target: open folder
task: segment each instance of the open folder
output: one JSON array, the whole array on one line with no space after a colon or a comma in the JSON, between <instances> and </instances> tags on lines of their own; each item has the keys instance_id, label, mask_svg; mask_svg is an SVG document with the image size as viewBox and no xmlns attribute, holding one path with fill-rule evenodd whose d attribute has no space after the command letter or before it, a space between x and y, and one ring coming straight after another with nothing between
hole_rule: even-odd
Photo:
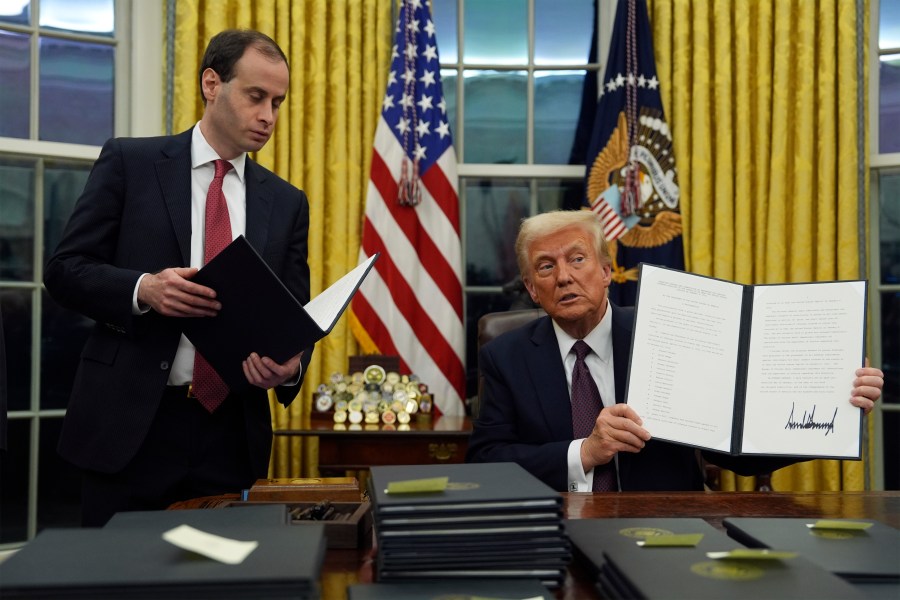
<instances>
[{"instance_id":1,"label":"open folder","mask_svg":"<svg viewBox=\"0 0 900 600\"><path fill-rule=\"evenodd\" d=\"M283 363L328 334L334 326L378 257L377 253L353 269L304 306L292 294L244 237L240 236L199 270L193 281L215 290L222 307L216 317L183 318L183 332L233 391L248 386L241 363L253 352Z\"/></svg>"}]
</instances>

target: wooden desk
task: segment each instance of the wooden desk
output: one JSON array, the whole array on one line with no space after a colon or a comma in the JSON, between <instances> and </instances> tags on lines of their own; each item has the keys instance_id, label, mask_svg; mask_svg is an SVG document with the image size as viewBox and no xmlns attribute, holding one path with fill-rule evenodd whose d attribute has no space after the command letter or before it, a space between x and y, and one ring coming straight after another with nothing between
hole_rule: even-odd
<instances>
[{"instance_id":1,"label":"wooden desk","mask_svg":"<svg viewBox=\"0 0 900 600\"><path fill-rule=\"evenodd\" d=\"M274 435L283 436L317 437L319 441L319 468L322 475L342 473L347 470L365 469L371 466L389 465L463 463L472 429L469 417L451 417L443 416L424 421L414 420L407 425L338 424L326 419L312 418L299 429L275 430Z\"/></svg>"},{"instance_id":2,"label":"wooden desk","mask_svg":"<svg viewBox=\"0 0 900 600\"><path fill-rule=\"evenodd\" d=\"M867 518L879 520L900 529L900 492L811 492L789 493L763 492L692 492L658 493L645 492L608 494L570 493L563 494L566 518L687 517L700 517L720 529L724 518L733 516L754 517ZM342 600L346 598L346 587L351 584L372 582L374 573L374 551L336 550L328 552L322 571L322 600ZM573 562L569 568L564 586L556 593L559 600L599 599L591 578L578 562Z\"/></svg>"}]
</instances>

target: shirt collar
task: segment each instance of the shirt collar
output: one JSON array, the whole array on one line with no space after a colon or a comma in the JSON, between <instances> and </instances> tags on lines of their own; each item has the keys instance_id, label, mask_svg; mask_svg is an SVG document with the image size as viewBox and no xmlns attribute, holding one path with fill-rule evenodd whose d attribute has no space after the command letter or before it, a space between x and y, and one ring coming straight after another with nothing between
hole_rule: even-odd
<instances>
[{"instance_id":1,"label":"shirt collar","mask_svg":"<svg viewBox=\"0 0 900 600\"><path fill-rule=\"evenodd\" d=\"M221 158L210 145L203 135L198 122L193 129L192 134L191 154L192 164L192 170ZM246 153L242 153L237 157L228 161L232 164L234 171L238 176L242 183L244 180L244 176L246 160Z\"/></svg>"},{"instance_id":2,"label":"shirt collar","mask_svg":"<svg viewBox=\"0 0 900 600\"><path fill-rule=\"evenodd\" d=\"M605 298L606 308L603 316L597 326L583 338L593 351L605 364L611 360L612 354L611 331L611 309L608 298ZM563 361L569 353L577 340L565 332L556 322L552 321Z\"/></svg>"}]
</instances>

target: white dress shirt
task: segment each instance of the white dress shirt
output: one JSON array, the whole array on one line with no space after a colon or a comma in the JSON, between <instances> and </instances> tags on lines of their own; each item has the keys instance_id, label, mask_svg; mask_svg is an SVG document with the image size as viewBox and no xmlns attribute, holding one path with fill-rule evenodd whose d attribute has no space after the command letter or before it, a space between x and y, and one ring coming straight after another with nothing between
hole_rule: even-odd
<instances>
[{"instance_id":1,"label":"white dress shirt","mask_svg":"<svg viewBox=\"0 0 900 600\"><path fill-rule=\"evenodd\" d=\"M583 338L593 351L586 356L585 361L600 393L604 408L616 404L611 326L611 309L607 298L606 310L600 322L588 335ZM567 454L568 476L568 491L592 491L593 477L593 469L585 474L580 452L584 438L571 441ZM572 349L577 339L570 336L557 324L553 322L555 332L564 366L570 398L572 377L576 356Z\"/></svg>"}]
</instances>

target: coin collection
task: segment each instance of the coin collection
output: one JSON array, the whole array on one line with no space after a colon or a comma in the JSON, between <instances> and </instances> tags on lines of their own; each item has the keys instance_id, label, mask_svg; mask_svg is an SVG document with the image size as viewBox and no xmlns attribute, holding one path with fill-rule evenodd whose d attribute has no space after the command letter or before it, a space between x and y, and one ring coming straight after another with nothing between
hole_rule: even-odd
<instances>
[{"instance_id":1,"label":"coin collection","mask_svg":"<svg viewBox=\"0 0 900 600\"><path fill-rule=\"evenodd\" d=\"M333 373L328 383L320 384L314 394L314 408L319 413L333 412L334 423L402 425L409 423L413 416L430 415L434 403L427 386L415 375L401 375L393 371L387 372L381 366L371 365L362 372L355 372L348 376L342 373Z\"/></svg>"}]
</instances>

